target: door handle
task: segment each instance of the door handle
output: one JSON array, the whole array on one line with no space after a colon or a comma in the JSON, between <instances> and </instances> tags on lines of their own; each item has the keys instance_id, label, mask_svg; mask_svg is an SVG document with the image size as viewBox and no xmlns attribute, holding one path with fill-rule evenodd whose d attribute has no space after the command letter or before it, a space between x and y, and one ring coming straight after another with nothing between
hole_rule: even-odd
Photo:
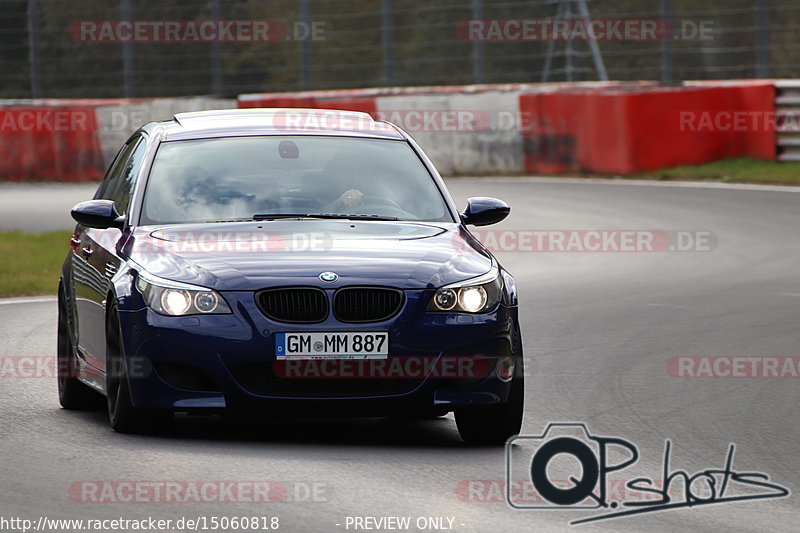
<instances>
[{"instance_id":1,"label":"door handle","mask_svg":"<svg viewBox=\"0 0 800 533\"><path fill-rule=\"evenodd\" d=\"M75 247L79 246L81 242L80 239L74 238L76 237L71 237L70 240L70 244Z\"/></svg>"},{"instance_id":2,"label":"door handle","mask_svg":"<svg viewBox=\"0 0 800 533\"><path fill-rule=\"evenodd\" d=\"M89 247L87 246L81 249L84 256L87 257L91 256L93 254L93 250Z\"/></svg>"}]
</instances>

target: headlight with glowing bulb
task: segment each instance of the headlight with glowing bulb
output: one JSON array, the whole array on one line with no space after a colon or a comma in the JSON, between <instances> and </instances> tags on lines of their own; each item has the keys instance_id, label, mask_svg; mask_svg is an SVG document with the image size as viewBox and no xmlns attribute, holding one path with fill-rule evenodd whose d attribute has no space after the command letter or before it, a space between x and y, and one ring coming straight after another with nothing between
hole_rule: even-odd
<instances>
[{"instance_id":1,"label":"headlight with glowing bulb","mask_svg":"<svg viewBox=\"0 0 800 533\"><path fill-rule=\"evenodd\" d=\"M493 266L488 273L473 279L445 286L436 291L428 307L428 311L447 312L477 313L490 311L498 304L502 297L502 284L497 266Z\"/></svg>"},{"instance_id":2,"label":"headlight with glowing bulb","mask_svg":"<svg viewBox=\"0 0 800 533\"><path fill-rule=\"evenodd\" d=\"M147 305L157 313L170 316L181 316L203 314L231 314L230 308L221 295L212 289L169 280L139 271L136 286L143 297Z\"/></svg>"}]
</instances>

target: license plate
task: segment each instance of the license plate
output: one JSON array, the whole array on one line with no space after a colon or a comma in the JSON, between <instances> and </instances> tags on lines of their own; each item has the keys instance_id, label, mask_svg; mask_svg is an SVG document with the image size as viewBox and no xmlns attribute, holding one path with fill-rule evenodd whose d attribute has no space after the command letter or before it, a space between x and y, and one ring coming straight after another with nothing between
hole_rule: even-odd
<instances>
[{"instance_id":1,"label":"license plate","mask_svg":"<svg viewBox=\"0 0 800 533\"><path fill-rule=\"evenodd\" d=\"M384 359L388 357L388 347L389 341L387 332L346 332L336 333L313 332L309 333L276 333L275 355L278 360L289 359Z\"/></svg>"}]
</instances>

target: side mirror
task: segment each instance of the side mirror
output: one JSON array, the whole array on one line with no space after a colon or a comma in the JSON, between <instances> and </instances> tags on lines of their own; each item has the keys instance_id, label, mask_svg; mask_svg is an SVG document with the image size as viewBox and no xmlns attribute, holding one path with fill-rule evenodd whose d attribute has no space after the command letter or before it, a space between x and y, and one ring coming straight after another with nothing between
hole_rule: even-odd
<instances>
[{"instance_id":1,"label":"side mirror","mask_svg":"<svg viewBox=\"0 0 800 533\"><path fill-rule=\"evenodd\" d=\"M483 226L494 224L504 220L510 212L510 207L504 202L497 199L485 197L474 197L468 199L466 209L461 215L463 223L468 225Z\"/></svg>"},{"instance_id":2,"label":"side mirror","mask_svg":"<svg viewBox=\"0 0 800 533\"><path fill-rule=\"evenodd\" d=\"M123 229L126 217L118 215L118 213L112 200L96 199L83 202L78 204L72 208L71 213L72 218L80 224L92 228L102 229L115 228Z\"/></svg>"}]
</instances>

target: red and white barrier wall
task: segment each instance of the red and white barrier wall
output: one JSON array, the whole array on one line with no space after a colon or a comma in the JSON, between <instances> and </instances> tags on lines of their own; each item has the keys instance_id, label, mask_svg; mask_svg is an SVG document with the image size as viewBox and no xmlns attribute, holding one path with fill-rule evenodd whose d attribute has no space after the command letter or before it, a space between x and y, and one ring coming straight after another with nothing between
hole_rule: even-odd
<instances>
[{"instance_id":1,"label":"red and white barrier wall","mask_svg":"<svg viewBox=\"0 0 800 533\"><path fill-rule=\"evenodd\" d=\"M149 121L170 119L175 113L212 109L237 107L234 99L197 98L123 99L0 101L0 181L99 181L121 146L138 127Z\"/></svg>"},{"instance_id":2,"label":"red and white barrier wall","mask_svg":"<svg viewBox=\"0 0 800 533\"><path fill-rule=\"evenodd\" d=\"M554 174L579 171L618 174L628 174L684 164L697 164L730 157L776 158L775 90L773 81L692 82L679 87L662 87L652 83L601 83L458 86L366 89L242 95L237 100L200 97L128 100L82 100L0 101L0 180L99 180L121 144L139 125L152 120L164 120L179 112L236 107L309 107L363 111L403 127L422 145L444 175Z\"/></svg>"},{"instance_id":3,"label":"red and white barrier wall","mask_svg":"<svg viewBox=\"0 0 800 533\"><path fill-rule=\"evenodd\" d=\"M398 89L360 93L352 92L314 92L297 94L259 95L244 95L239 97L239 107L308 107L349 110L366 112L379 120L388 120L409 132L420 144L443 175L464 174L506 174L523 172L524 166L523 139L516 124L519 106L516 86L508 86L494 90L470 90L463 87Z\"/></svg>"},{"instance_id":4,"label":"red and white barrier wall","mask_svg":"<svg viewBox=\"0 0 800 533\"><path fill-rule=\"evenodd\" d=\"M169 120L177 113L217 109L236 108L236 100L228 99L202 97L192 98L164 98L144 100L133 103L97 107L96 113L101 150L104 161L110 162L122 145L136 129L147 122L165 120Z\"/></svg>"},{"instance_id":5,"label":"red and white barrier wall","mask_svg":"<svg viewBox=\"0 0 800 533\"><path fill-rule=\"evenodd\" d=\"M401 126L419 142L443 174L512 174L525 173L554 174L580 171L619 174L628 174L686 164L696 164L732 157L750 157L775 160L774 83L770 81L743 81L739 82L698 82L679 87L661 87L652 83L588 83L425 88L242 95L238 100L239 107L312 107L363 111Z\"/></svg>"}]
</instances>

